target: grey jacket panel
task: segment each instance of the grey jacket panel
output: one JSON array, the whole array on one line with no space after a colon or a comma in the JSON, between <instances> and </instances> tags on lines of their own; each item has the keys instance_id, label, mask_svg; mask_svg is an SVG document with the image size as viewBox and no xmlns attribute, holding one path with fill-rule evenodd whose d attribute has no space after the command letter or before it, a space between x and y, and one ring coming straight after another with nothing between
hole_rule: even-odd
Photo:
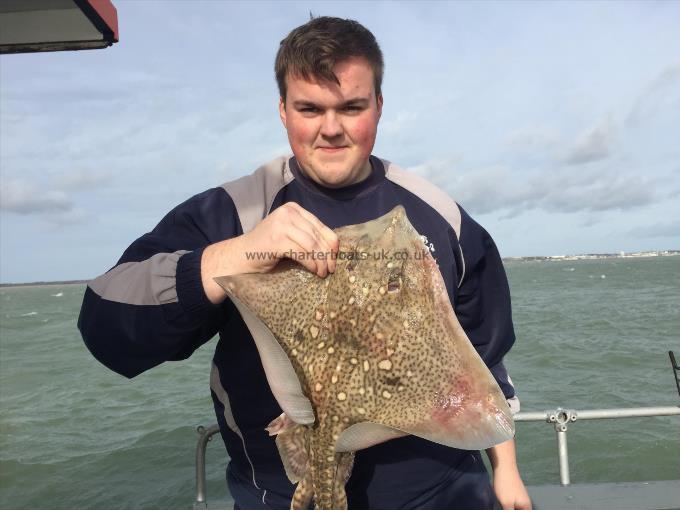
<instances>
[{"instance_id":1,"label":"grey jacket panel","mask_svg":"<svg viewBox=\"0 0 680 510\"><path fill-rule=\"evenodd\" d=\"M458 205L454 200L441 190L426 180L414 173L409 172L386 160L381 160L385 166L386 174L386 178L411 192L429 204L451 225L457 236L460 240L461 220L461 214Z\"/></svg>"},{"instance_id":2,"label":"grey jacket panel","mask_svg":"<svg viewBox=\"0 0 680 510\"><path fill-rule=\"evenodd\" d=\"M276 195L280 190L293 180L293 175L289 168L288 162L291 155L279 157L258 168L255 172L221 185L233 200L244 234L252 230L269 212Z\"/></svg>"},{"instance_id":3,"label":"grey jacket panel","mask_svg":"<svg viewBox=\"0 0 680 510\"><path fill-rule=\"evenodd\" d=\"M417 196L426 202L434 209L450 224L459 240L461 233L461 213L458 204L450 197L440 189L416 174L405 170L394 164L386 160L382 160L386 173L386 178ZM460 278L459 277L458 288L462 283L465 276L465 260L459 243L462 266Z\"/></svg>"},{"instance_id":4,"label":"grey jacket panel","mask_svg":"<svg viewBox=\"0 0 680 510\"><path fill-rule=\"evenodd\" d=\"M228 394L222 385L220 379L219 369L213 361L210 376L210 387L217 397L224 409L223 415L227 425L241 440L245 455L250 465L252 473L252 480L254 487L261 491L256 479L255 469L247 450L245 440L242 432L236 423L232 410ZM266 490L264 490L262 496L263 503L266 495Z\"/></svg>"},{"instance_id":5,"label":"grey jacket panel","mask_svg":"<svg viewBox=\"0 0 680 510\"><path fill-rule=\"evenodd\" d=\"M176 286L176 271L179 257L189 251L180 250L173 253L159 253L144 261L122 263L89 283L89 287L105 300L134 305L157 305L178 302ZM260 167L252 174L227 183L222 186L233 200L244 233L249 232L266 216L278 191L294 179L288 167L289 156L282 156Z\"/></svg>"},{"instance_id":6,"label":"grey jacket panel","mask_svg":"<svg viewBox=\"0 0 680 510\"><path fill-rule=\"evenodd\" d=\"M173 253L159 253L142 262L126 262L115 267L101 276L89 282L88 286L103 299L126 304L139 305L156 305L177 302L176 279L177 262L182 255L189 252L185 250L180 250Z\"/></svg>"}]
</instances>

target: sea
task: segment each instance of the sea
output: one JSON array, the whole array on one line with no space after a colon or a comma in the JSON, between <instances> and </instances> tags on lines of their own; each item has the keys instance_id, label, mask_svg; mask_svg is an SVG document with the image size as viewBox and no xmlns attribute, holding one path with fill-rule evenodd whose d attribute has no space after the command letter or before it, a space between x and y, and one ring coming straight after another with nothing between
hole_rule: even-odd
<instances>
[{"instance_id":1,"label":"sea","mask_svg":"<svg viewBox=\"0 0 680 510\"><path fill-rule=\"evenodd\" d=\"M109 371L88 353L75 326L85 285L83 284L0 288L0 508L65 509L191 509L195 496L195 450L197 426L215 423L209 391L209 374L214 340L201 347L189 360L167 363L130 380ZM677 406L680 401L667 351L673 350L680 361L680 257L547 261L510 261L505 264L511 288L517 342L505 361L520 397L523 411L542 411L559 407L576 410L652 406ZM680 479L680 416L573 422L569 427L568 440L572 483L584 483ZM559 484L555 430L547 423L517 423L517 439L519 469L528 485ZM226 451L218 435L207 449L208 500L230 500L225 481Z\"/></svg>"}]
</instances>

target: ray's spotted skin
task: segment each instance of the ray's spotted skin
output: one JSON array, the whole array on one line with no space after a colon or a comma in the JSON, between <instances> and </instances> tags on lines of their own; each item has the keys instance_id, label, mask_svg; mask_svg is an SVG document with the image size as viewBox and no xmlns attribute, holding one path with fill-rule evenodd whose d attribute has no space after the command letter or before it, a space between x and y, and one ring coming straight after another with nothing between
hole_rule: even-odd
<instances>
[{"instance_id":1,"label":"ray's spotted skin","mask_svg":"<svg viewBox=\"0 0 680 510\"><path fill-rule=\"evenodd\" d=\"M451 447L474 450L484 449L512 438L515 428L503 394L455 317L438 266L400 206L372 222L335 229L341 243L335 272L322 280L291 261L284 261L268 274L251 274L217 278L237 306L248 326L267 333L256 340L271 389L284 413L266 428L275 438L288 476L297 486L290 509L306 509L312 499L319 510L343 510L348 507L344 487L352 468L354 452L409 433Z\"/></svg>"}]
</instances>

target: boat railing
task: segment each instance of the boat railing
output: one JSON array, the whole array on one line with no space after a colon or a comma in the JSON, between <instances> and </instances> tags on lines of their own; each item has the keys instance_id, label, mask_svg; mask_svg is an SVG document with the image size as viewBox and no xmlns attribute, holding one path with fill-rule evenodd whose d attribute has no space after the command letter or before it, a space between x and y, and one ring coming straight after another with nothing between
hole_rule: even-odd
<instances>
[{"instance_id":1,"label":"boat railing","mask_svg":"<svg viewBox=\"0 0 680 510\"><path fill-rule=\"evenodd\" d=\"M584 410L580 411L560 408L539 412L520 412L514 415L515 422L545 422L554 426L556 432L559 468L560 482L562 486L570 485L569 461L567 443L567 434L569 424L579 420L619 419L626 418L680 415L680 406L663 406L661 407L619 408Z\"/></svg>"},{"instance_id":2,"label":"boat railing","mask_svg":"<svg viewBox=\"0 0 680 510\"><path fill-rule=\"evenodd\" d=\"M514 421L519 422L545 422L553 426L556 432L560 480L561 486L570 486L569 460L567 444L567 435L570 424L580 420L615 419L680 415L680 406L661 406L658 407L618 408L604 409L582 410L567 409L559 407L555 409L537 412L520 412L514 415ZM193 509L207 508L205 462L207 444L215 433L219 432L219 425L215 424L208 427L199 426L197 430L199 437L196 452L196 498Z\"/></svg>"},{"instance_id":3,"label":"boat railing","mask_svg":"<svg viewBox=\"0 0 680 510\"><path fill-rule=\"evenodd\" d=\"M194 508L201 508L196 505L205 505L206 501L206 468L205 464L207 445L214 435L219 432L219 424L214 424L208 427L200 426L197 427L197 432L199 436L196 449L196 496Z\"/></svg>"}]
</instances>

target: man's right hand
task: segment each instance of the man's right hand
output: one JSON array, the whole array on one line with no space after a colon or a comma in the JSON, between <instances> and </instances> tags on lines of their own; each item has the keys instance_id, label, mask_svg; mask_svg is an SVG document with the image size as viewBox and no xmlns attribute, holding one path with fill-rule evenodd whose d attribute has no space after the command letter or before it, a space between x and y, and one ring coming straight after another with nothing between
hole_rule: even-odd
<instances>
[{"instance_id":1,"label":"man's right hand","mask_svg":"<svg viewBox=\"0 0 680 510\"><path fill-rule=\"evenodd\" d=\"M204 250L201 261L201 278L206 295L213 304L221 303L226 297L225 291L214 281L215 277L246 273L264 273L274 268L281 258L290 256L311 272L322 278L335 270L335 257L337 253L339 242L336 234L312 214L294 202L288 202L275 210L261 221L252 231L237 237L210 245Z\"/></svg>"}]
</instances>

